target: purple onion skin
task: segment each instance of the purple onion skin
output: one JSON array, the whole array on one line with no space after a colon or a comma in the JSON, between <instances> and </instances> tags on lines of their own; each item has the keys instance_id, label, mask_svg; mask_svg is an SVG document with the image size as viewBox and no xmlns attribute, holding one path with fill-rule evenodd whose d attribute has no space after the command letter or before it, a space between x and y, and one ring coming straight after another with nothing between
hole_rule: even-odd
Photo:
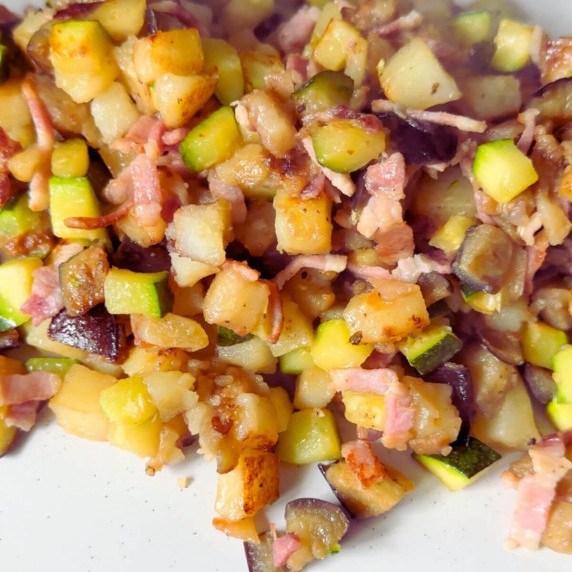
<instances>
[{"instance_id":1,"label":"purple onion skin","mask_svg":"<svg viewBox=\"0 0 572 572\"><path fill-rule=\"evenodd\" d=\"M402 153L407 164L414 165L422 165L434 163L446 163L453 159L457 151L458 139L456 131L450 127L410 119L403 119L392 113L377 114L384 126L390 129L392 142L397 151Z\"/></svg>"},{"instance_id":2,"label":"purple onion skin","mask_svg":"<svg viewBox=\"0 0 572 572\"><path fill-rule=\"evenodd\" d=\"M452 402L459 412L462 422L461 430L459 434L458 443L468 438L469 432L474 414L474 396L472 379L469 369L462 365L451 362L447 362L430 373L424 376L424 380L429 382L446 384L452 387Z\"/></svg>"},{"instance_id":3,"label":"purple onion skin","mask_svg":"<svg viewBox=\"0 0 572 572\"><path fill-rule=\"evenodd\" d=\"M115 362L119 361L126 349L126 339L124 326L118 322L116 317L108 313L104 305L98 305L82 316L70 316L64 309L52 319L48 331L48 337L53 340L95 354L100 355L110 361Z\"/></svg>"}]
</instances>

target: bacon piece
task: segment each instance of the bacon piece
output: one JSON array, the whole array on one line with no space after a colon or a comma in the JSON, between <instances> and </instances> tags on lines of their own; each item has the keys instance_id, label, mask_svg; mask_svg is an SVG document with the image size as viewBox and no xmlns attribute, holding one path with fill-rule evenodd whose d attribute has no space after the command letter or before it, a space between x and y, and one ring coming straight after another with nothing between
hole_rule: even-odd
<instances>
[{"instance_id":1,"label":"bacon piece","mask_svg":"<svg viewBox=\"0 0 572 572\"><path fill-rule=\"evenodd\" d=\"M309 40L315 25L320 15L320 9L315 6L304 6L297 11L290 19L279 27L277 31L277 38L280 49L287 54L301 51Z\"/></svg>"},{"instance_id":2,"label":"bacon piece","mask_svg":"<svg viewBox=\"0 0 572 572\"><path fill-rule=\"evenodd\" d=\"M382 37L405 31L410 31L419 27L423 21L423 16L414 9L407 14L402 16L391 22L384 24L373 29L372 32L378 36Z\"/></svg>"},{"instance_id":3,"label":"bacon piece","mask_svg":"<svg viewBox=\"0 0 572 572\"><path fill-rule=\"evenodd\" d=\"M10 173L8 167L8 162L11 157L22 149L19 143L12 140L0 126L0 209L14 196L14 190L10 178Z\"/></svg>"},{"instance_id":4,"label":"bacon piece","mask_svg":"<svg viewBox=\"0 0 572 572\"><path fill-rule=\"evenodd\" d=\"M285 64L286 70L291 71L293 80L297 84L303 84L310 78L309 67L310 63L308 59L304 58L298 54L292 53L288 53Z\"/></svg>"},{"instance_id":5,"label":"bacon piece","mask_svg":"<svg viewBox=\"0 0 572 572\"><path fill-rule=\"evenodd\" d=\"M306 199L311 199L319 197L322 192L326 192L326 189L325 189L327 181L325 176L323 172L320 172L319 174L311 179L307 185L300 194L301 198Z\"/></svg>"},{"instance_id":6,"label":"bacon piece","mask_svg":"<svg viewBox=\"0 0 572 572\"><path fill-rule=\"evenodd\" d=\"M558 483L572 467L572 462L566 458L566 446L564 436L556 434L546 438L536 445L530 448L529 453L534 471L533 475L526 475L517 483L517 495L516 504L509 536L506 543L509 548L522 547L535 550L539 548L542 535L547 525L550 508L555 497Z\"/></svg>"},{"instance_id":7,"label":"bacon piece","mask_svg":"<svg viewBox=\"0 0 572 572\"><path fill-rule=\"evenodd\" d=\"M323 172L327 179L331 182L333 186L346 196L351 197L355 193L356 187L352 179L348 174L338 173L320 165L317 159L311 138L307 137L302 140L302 143L308 155L314 164Z\"/></svg>"},{"instance_id":8,"label":"bacon piece","mask_svg":"<svg viewBox=\"0 0 572 572\"><path fill-rule=\"evenodd\" d=\"M129 212L129 210L133 205L131 201L127 201L116 210L106 215L103 215L99 217L70 217L65 220L65 225L71 228L93 230L106 227L117 223L125 217Z\"/></svg>"},{"instance_id":9,"label":"bacon piece","mask_svg":"<svg viewBox=\"0 0 572 572\"><path fill-rule=\"evenodd\" d=\"M549 244L547 233L542 231L535 236L534 243L532 246L526 248L527 260L525 279L525 285L524 290L526 294L531 294L534 288L533 283L534 277L536 273L541 267L545 261Z\"/></svg>"},{"instance_id":10,"label":"bacon piece","mask_svg":"<svg viewBox=\"0 0 572 572\"><path fill-rule=\"evenodd\" d=\"M15 427L27 432L28 432L32 429L36 422L38 409L41 401L28 401L23 403L8 406L7 412L4 418L5 424L9 427Z\"/></svg>"},{"instance_id":11,"label":"bacon piece","mask_svg":"<svg viewBox=\"0 0 572 572\"><path fill-rule=\"evenodd\" d=\"M404 156L400 153L394 153L386 159L381 160L377 163L368 167L366 171L365 184L366 189L371 195L375 195L381 192L388 198L398 201L405 197L404 190L406 184L405 163Z\"/></svg>"},{"instance_id":12,"label":"bacon piece","mask_svg":"<svg viewBox=\"0 0 572 572\"><path fill-rule=\"evenodd\" d=\"M226 270L231 270L235 272L241 276L241 277L250 282L256 282L260 277L260 273L256 270L250 267L247 263L228 259L223 263L222 268Z\"/></svg>"},{"instance_id":13,"label":"bacon piece","mask_svg":"<svg viewBox=\"0 0 572 572\"><path fill-rule=\"evenodd\" d=\"M287 533L282 536L275 538L272 544L272 555L274 567L278 568L286 566L288 560L293 553L301 547L301 543L297 536L293 533Z\"/></svg>"},{"instance_id":14,"label":"bacon piece","mask_svg":"<svg viewBox=\"0 0 572 572\"><path fill-rule=\"evenodd\" d=\"M21 404L30 401L41 401L49 399L57 392L61 383L60 377L52 373L41 371L37 371L26 374L13 374L0 376L0 405L10 405Z\"/></svg>"},{"instance_id":15,"label":"bacon piece","mask_svg":"<svg viewBox=\"0 0 572 572\"><path fill-rule=\"evenodd\" d=\"M449 263L441 263L433 260L424 254L415 254L413 257L402 259L398 262L397 268L392 273L392 277L403 282L416 283L421 275L433 272L441 274L447 274L451 273L451 268Z\"/></svg>"},{"instance_id":16,"label":"bacon piece","mask_svg":"<svg viewBox=\"0 0 572 572\"><path fill-rule=\"evenodd\" d=\"M269 280L263 281L269 286L270 292L268 304L268 311L271 317L271 322L272 326L268 341L270 343L276 343L281 335L284 323L284 317L282 299L279 289L276 283Z\"/></svg>"},{"instance_id":17,"label":"bacon piece","mask_svg":"<svg viewBox=\"0 0 572 572\"><path fill-rule=\"evenodd\" d=\"M334 272L341 273L346 269L347 261L347 257L343 255L326 254L328 255L301 255L297 256L282 270L275 276L274 281L281 290L286 282L292 278L299 271L303 268L310 268L327 272Z\"/></svg>"},{"instance_id":18,"label":"bacon piece","mask_svg":"<svg viewBox=\"0 0 572 572\"><path fill-rule=\"evenodd\" d=\"M413 229L406 223L402 221L392 226L386 230L378 230L373 237L376 243L376 251L381 261L385 264L392 265L398 263L399 260L413 257L415 247Z\"/></svg>"},{"instance_id":19,"label":"bacon piece","mask_svg":"<svg viewBox=\"0 0 572 572\"><path fill-rule=\"evenodd\" d=\"M534 141L536 124L536 118L539 114L539 110L532 108L526 110L518 115L518 121L524 126L524 130L518 141L517 146L523 153L528 154Z\"/></svg>"},{"instance_id":20,"label":"bacon piece","mask_svg":"<svg viewBox=\"0 0 572 572\"><path fill-rule=\"evenodd\" d=\"M335 391L343 391L348 390L363 393L370 393L386 394L392 384L399 383L399 379L395 371L387 368L372 370L366 370L359 368L346 368L344 369L334 369L330 370L331 384Z\"/></svg>"},{"instance_id":21,"label":"bacon piece","mask_svg":"<svg viewBox=\"0 0 572 572\"><path fill-rule=\"evenodd\" d=\"M208 177L209 190L215 198L224 198L231 204L231 215L233 224L242 224L246 220L247 210L244 195L240 187L233 185L228 185L218 176L214 170L210 170Z\"/></svg>"},{"instance_id":22,"label":"bacon piece","mask_svg":"<svg viewBox=\"0 0 572 572\"><path fill-rule=\"evenodd\" d=\"M58 271L56 267L51 265L38 268L33 272L33 280L31 294L24 303L21 308L23 312L31 316L33 325L37 326L47 319L54 316L62 310L64 306L62 294L59 283Z\"/></svg>"},{"instance_id":23,"label":"bacon piece","mask_svg":"<svg viewBox=\"0 0 572 572\"><path fill-rule=\"evenodd\" d=\"M341 448L341 454L354 474L359 480L363 487L368 488L387 477L387 473L382 463L374 452L370 443L363 440L357 440L343 444Z\"/></svg>"}]
</instances>

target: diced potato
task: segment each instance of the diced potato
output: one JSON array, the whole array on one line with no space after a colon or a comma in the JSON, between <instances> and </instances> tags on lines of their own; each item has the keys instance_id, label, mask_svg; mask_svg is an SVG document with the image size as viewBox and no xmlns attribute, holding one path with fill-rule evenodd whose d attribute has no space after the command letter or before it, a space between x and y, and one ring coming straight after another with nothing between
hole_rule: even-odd
<instances>
[{"instance_id":1,"label":"diced potato","mask_svg":"<svg viewBox=\"0 0 572 572\"><path fill-rule=\"evenodd\" d=\"M4 421L5 420L0 419L0 458L9 451L16 438L18 434L18 428L14 427L8 427Z\"/></svg>"},{"instance_id":2,"label":"diced potato","mask_svg":"<svg viewBox=\"0 0 572 572\"><path fill-rule=\"evenodd\" d=\"M165 422L169 421L181 413L190 409L195 406L198 400L197 394L192 391L194 385L195 379L191 374L178 371L162 372L149 372L142 376L150 397L153 403L157 408L161 419Z\"/></svg>"},{"instance_id":3,"label":"diced potato","mask_svg":"<svg viewBox=\"0 0 572 572\"><path fill-rule=\"evenodd\" d=\"M361 333L361 343L379 343L397 341L410 334L427 326L430 322L429 317L420 287L414 284L408 284L385 279L376 284L378 289L352 297L344 312L344 318L348 325L352 334Z\"/></svg>"},{"instance_id":4,"label":"diced potato","mask_svg":"<svg viewBox=\"0 0 572 572\"><path fill-rule=\"evenodd\" d=\"M57 394L50 400L49 407L53 411L58 425L63 428L65 432L79 437L96 441L106 441L109 428L109 421L102 411L99 404L99 398L102 391L114 385L117 381L114 377L100 373L76 364L69 369Z\"/></svg>"},{"instance_id":5,"label":"diced potato","mask_svg":"<svg viewBox=\"0 0 572 572\"><path fill-rule=\"evenodd\" d=\"M140 114L135 105L129 96L124 86L117 82L113 82L108 89L96 96L92 101L90 105L91 113L105 143L110 143L126 134L131 126L139 119Z\"/></svg>"},{"instance_id":6,"label":"diced potato","mask_svg":"<svg viewBox=\"0 0 572 572\"><path fill-rule=\"evenodd\" d=\"M331 281L320 271L313 269L305 269L297 274L286 283L286 291L291 295L293 299L307 315L313 319L319 316L333 305L335 301L335 294L334 294Z\"/></svg>"},{"instance_id":7,"label":"diced potato","mask_svg":"<svg viewBox=\"0 0 572 572\"><path fill-rule=\"evenodd\" d=\"M415 412L413 427L413 438L409 440L409 445L416 454L445 454L448 450L449 444L456 440L461 426L461 421L456 408L452 405L451 398L452 388L445 384L424 382L421 378L404 377L403 381L408 387Z\"/></svg>"},{"instance_id":8,"label":"diced potato","mask_svg":"<svg viewBox=\"0 0 572 572\"><path fill-rule=\"evenodd\" d=\"M448 255L452 255L458 250L462 243L466 232L470 227L476 224L476 220L471 217L467 217L463 215L452 215L448 220L432 237L429 244L435 248L441 249Z\"/></svg>"},{"instance_id":9,"label":"diced potato","mask_svg":"<svg viewBox=\"0 0 572 572\"><path fill-rule=\"evenodd\" d=\"M384 395L369 392L365 393L360 393L352 391L342 391L342 400L345 406L345 418L359 427L381 431L383 431L386 417L385 408L385 399Z\"/></svg>"},{"instance_id":10,"label":"diced potato","mask_svg":"<svg viewBox=\"0 0 572 572\"><path fill-rule=\"evenodd\" d=\"M202 312L205 293L205 288L202 283L198 282L191 287L180 287L172 286L173 296L174 296L172 313L187 317L192 317Z\"/></svg>"},{"instance_id":11,"label":"diced potato","mask_svg":"<svg viewBox=\"0 0 572 572\"><path fill-rule=\"evenodd\" d=\"M322 408L327 406L335 395L335 391L331 385L331 380L329 374L316 366L312 366L307 368L297 377L294 398L294 408L299 409Z\"/></svg>"},{"instance_id":12,"label":"diced potato","mask_svg":"<svg viewBox=\"0 0 572 572\"><path fill-rule=\"evenodd\" d=\"M23 150L17 153L10 158L8 162L8 168L12 176L19 181L29 183L35 174L45 161L45 151L35 144L31 144Z\"/></svg>"},{"instance_id":13,"label":"diced potato","mask_svg":"<svg viewBox=\"0 0 572 572\"><path fill-rule=\"evenodd\" d=\"M256 200L248 204L248 209L244 223L240 225L235 225L235 235L237 240L242 243L253 256L261 256L268 251L268 249L276 243L275 222L275 212L271 202L264 200ZM249 193L244 193L247 198Z\"/></svg>"},{"instance_id":14,"label":"diced potato","mask_svg":"<svg viewBox=\"0 0 572 572\"><path fill-rule=\"evenodd\" d=\"M203 38L202 42L204 55L204 64L205 72L210 73L215 73L218 77L217 84L215 90L215 95L220 102L224 105L229 105L233 102L238 100L244 93L244 83L243 72L240 58L235 48L223 40L214 38Z\"/></svg>"},{"instance_id":15,"label":"diced potato","mask_svg":"<svg viewBox=\"0 0 572 572\"><path fill-rule=\"evenodd\" d=\"M159 31L152 35L139 39L134 46L133 53L134 68L138 78L143 82L149 83L153 82L166 73L182 76L200 73L203 69L204 59L200 37L197 29L191 28L177 30Z\"/></svg>"},{"instance_id":16,"label":"diced potato","mask_svg":"<svg viewBox=\"0 0 572 572\"><path fill-rule=\"evenodd\" d=\"M423 109L458 100L463 96L454 79L445 69L423 39L415 38L404 46L388 61L383 70L381 77L382 86L388 99L396 103L412 108Z\"/></svg>"},{"instance_id":17,"label":"diced potato","mask_svg":"<svg viewBox=\"0 0 572 572\"><path fill-rule=\"evenodd\" d=\"M89 167L89 156L88 147L84 139L69 139L56 145L52 153L51 162L52 173L56 176L61 177L82 177L86 175Z\"/></svg>"},{"instance_id":18,"label":"diced potato","mask_svg":"<svg viewBox=\"0 0 572 572\"><path fill-rule=\"evenodd\" d=\"M172 251L171 256L172 266L176 283L181 287L186 288L192 287L205 277L218 272L218 267L194 260L176 253Z\"/></svg>"},{"instance_id":19,"label":"diced potato","mask_svg":"<svg viewBox=\"0 0 572 572\"><path fill-rule=\"evenodd\" d=\"M113 46L110 38L107 33L98 22L91 20L69 20L56 23L51 29L49 41L50 49L50 59L54 69L56 85L70 95L75 102L80 103L87 102L104 91L113 83L119 72L112 53Z\"/></svg>"},{"instance_id":20,"label":"diced potato","mask_svg":"<svg viewBox=\"0 0 572 572\"><path fill-rule=\"evenodd\" d=\"M209 342L208 337L204 329L199 323L192 319L169 313L161 318L154 318L141 315L132 315L131 322L132 329L138 341L164 348L180 348L191 352L195 352L208 346Z\"/></svg>"},{"instance_id":21,"label":"diced potato","mask_svg":"<svg viewBox=\"0 0 572 572\"><path fill-rule=\"evenodd\" d=\"M279 434L287 429L290 417L293 411L293 406L287 391L281 387L270 387L268 397L274 406L276 412L277 428Z\"/></svg>"},{"instance_id":22,"label":"diced potato","mask_svg":"<svg viewBox=\"0 0 572 572\"><path fill-rule=\"evenodd\" d=\"M32 37L41 27L52 19L54 15L53 11L49 9L43 10L30 10L23 19L13 30L12 35L17 46L25 53L28 45Z\"/></svg>"},{"instance_id":23,"label":"diced potato","mask_svg":"<svg viewBox=\"0 0 572 572\"><path fill-rule=\"evenodd\" d=\"M29 110L21 90L21 81L16 79L10 79L0 84L0 128L4 129L8 134L14 130L31 124L31 118Z\"/></svg>"},{"instance_id":24,"label":"diced potato","mask_svg":"<svg viewBox=\"0 0 572 572\"><path fill-rule=\"evenodd\" d=\"M265 44L261 44L254 49L241 52L240 58L244 79L244 88L246 93L256 90L262 90L266 88L266 79L271 75L276 75L282 73L285 69L280 55L277 51Z\"/></svg>"},{"instance_id":25,"label":"diced potato","mask_svg":"<svg viewBox=\"0 0 572 572\"><path fill-rule=\"evenodd\" d=\"M164 424L161 430L159 438L159 446L156 454L151 458L147 464L147 471L157 471L162 469L166 464L174 464L183 461L185 457L184 453L178 445L182 437L188 434L188 428L185 420L182 415L178 415L170 421Z\"/></svg>"},{"instance_id":26,"label":"diced potato","mask_svg":"<svg viewBox=\"0 0 572 572\"><path fill-rule=\"evenodd\" d=\"M465 80L462 85L465 100L477 118L486 120L490 120L507 116L517 113L522 105L520 86L520 81L512 75L486 75L470 77Z\"/></svg>"},{"instance_id":27,"label":"diced potato","mask_svg":"<svg viewBox=\"0 0 572 572\"><path fill-rule=\"evenodd\" d=\"M213 527L230 537L237 538L246 542L251 542L258 543L260 542L256 527L255 521L253 517L246 517L246 518L233 522L218 518L213 518Z\"/></svg>"},{"instance_id":28,"label":"diced potato","mask_svg":"<svg viewBox=\"0 0 572 572\"><path fill-rule=\"evenodd\" d=\"M136 36L141 30L144 24L145 17L145 13L147 6L146 0L107 0L96 8L90 17L100 22L113 39L114 41L119 42L126 40L129 36Z\"/></svg>"},{"instance_id":29,"label":"diced potato","mask_svg":"<svg viewBox=\"0 0 572 572\"><path fill-rule=\"evenodd\" d=\"M130 376L141 375L156 371L178 371L182 370L188 359L187 355L182 349L172 348L167 349L153 348L145 348L136 346L131 349L128 357L122 365L122 368L126 375Z\"/></svg>"},{"instance_id":30,"label":"diced potato","mask_svg":"<svg viewBox=\"0 0 572 572\"><path fill-rule=\"evenodd\" d=\"M311 344L313 337L313 329L311 321L300 309L297 304L285 296L283 296L282 303L283 309L284 321L281 334L277 342L270 345L271 352L275 357L279 357L298 348L308 346ZM255 333L262 329L261 337L265 337L268 329L266 324L260 324Z\"/></svg>"},{"instance_id":31,"label":"diced potato","mask_svg":"<svg viewBox=\"0 0 572 572\"><path fill-rule=\"evenodd\" d=\"M183 127L201 109L213 94L217 81L215 76L199 75L192 75L184 76L169 74L165 74L158 77L155 81L152 94L155 105L167 127L172 128Z\"/></svg>"},{"instance_id":32,"label":"diced potato","mask_svg":"<svg viewBox=\"0 0 572 572\"><path fill-rule=\"evenodd\" d=\"M276 372L277 359L273 355L267 343L256 336L245 342L217 348L217 354L219 358L229 363L240 366L250 371L266 374L272 374Z\"/></svg>"},{"instance_id":33,"label":"diced potato","mask_svg":"<svg viewBox=\"0 0 572 572\"><path fill-rule=\"evenodd\" d=\"M228 32L238 29L254 29L267 18L272 15L274 8L274 0L230 0L224 8L222 15L222 21L225 28Z\"/></svg>"},{"instance_id":34,"label":"diced potato","mask_svg":"<svg viewBox=\"0 0 572 572\"><path fill-rule=\"evenodd\" d=\"M320 324L316 332L316 336L311 348L311 355L314 362L317 366L325 370L342 368L359 367L367 358L373 350L373 346L365 344L361 345L361 340L352 339L352 336L347 324L343 319L330 319Z\"/></svg>"},{"instance_id":35,"label":"diced potato","mask_svg":"<svg viewBox=\"0 0 572 572\"><path fill-rule=\"evenodd\" d=\"M120 380L110 387L103 390L100 394L99 402L102 410L106 416L111 422L120 423L129 423L140 424L146 422L157 413L157 409L152 401L147 388L141 377L137 376Z\"/></svg>"},{"instance_id":36,"label":"diced potato","mask_svg":"<svg viewBox=\"0 0 572 572\"><path fill-rule=\"evenodd\" d=\"M110 423L108 437L108 441L113 445L119 448L130 451L141 457L154 457L158 454L163 424L158 414L147 421L139 424L127 423Z\"/></svg>"},{"instance_id":37,"label":"diced potato","mask_svg":"<svg viewBox=\"0 0 572 572\"><path fill-rule=\"evenodd\" d=\"M234 422L233 431L236 439L245 445L248 449L259 450L269 450L275 445L278 439L278 421L275 408L272 402L268 397L264 397L251 393L242 393L235 400L235 405L236 409L233 413Z\"/></svg>"},{"instance_id":38,"label":"diced potato","mask_svg":"<svg viewBox=\"0 0 572 572\"><path fill-rule=\"evenodd\" d=\"M207 323L223 326L242 336L253 332L266 309L270 293L268 285L259 281L249 281L231 267L224 269L216 275L206 294L203 307L203 313Z\"/></svg>"},{"instance_id":39,"label":"diced potato","mask_svg":"<svg viewBox=\"0 0 572 572\"><path fill-rule=\"evenodd\" d=\"M331 218L331 201L324 192L317 197L305 200L299 197L290 196L281 190L278 190L274 199L274 206L276 213L275 229L278 241L277 250L292 254L324 254L330 252L331 246L332 223Z\"/></svg>"},{"instance_id":40,"label":"diced potato","mask_svg":"<svg viewBox=\"0 0 572 572\"><path fill-rule=\"evenodd\" d=\"M473 434L480 440L492 447L506 447L510 449L527 450L528 444L532 439L539 440L540 436L534 417L531 401L523 382L519 379L517 384L506 394L499 408L491 419L478 412L475 417L472 428Z\"/></svg>"},{"instance_id":41,"label":"diced potato","mask_svg":"<svg viewBox=\"0 0 572 572\"><path fill-rule=\"evenodd\" d=\"M188 205L179 209L175 212L173 224L169 229L170 238L174 238L176 252L182 256L186 256L200 262L214 266L222 265L226 258L225 248L232 236L231 223L231 208L229 202L224 199L220 199L213 203L201 205Z\"/></svg>"},{"instance_id":42,"label":"diced potato","mask_svg":"<svg viewBox=\"0 0 572 572\"><path fill-rule=\"evenodd\" d=\"M345 74L353 80L356 87L359 87L365 78L367 61L368 43L355 28L343 20L332 19L325 30L323 35L314 49L313 57L316 62L326 69L336 71L345 70Z\"/></svg>"},{"instance_id":43,"label":"diced potato","mask_svg":"<svg viewBox=\"0 0 572 572\"><path fill-rule=\"evenodd\" d=\"M339 459L341 457L340 442L334 416L330 410L318 408L314 409L307 409L293 413L290 418L288 428L280 434L276 450L278 457L285 462L295 464L302 464Z\"/></svg>"},{"instance_id":44,"label":"diced potato","mask_svg":"<svg viewBox=\"0 0 572 572\"><path fill-rule=\"evenodd\" d=\"M218 479L215 509L225 520L233 522L255 515L260 509L276 500L279 495L279 463L278 458L274 453L261 451L252 451L241 453L237 465L232 471L219 475Z\"/></svg>"}]
</instances>

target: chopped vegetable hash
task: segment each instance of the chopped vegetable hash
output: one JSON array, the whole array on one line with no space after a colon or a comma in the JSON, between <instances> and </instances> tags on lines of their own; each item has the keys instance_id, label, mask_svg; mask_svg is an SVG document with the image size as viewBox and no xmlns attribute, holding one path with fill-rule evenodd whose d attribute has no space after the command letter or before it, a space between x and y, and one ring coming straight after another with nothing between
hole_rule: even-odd
<instances>
[{"instance_id":1,"label":"chopped vegetable hash","mask_svg":"<svg viewBox=\"0 0 572 572\"><path fill-rule=\"evenodd\" d=\"M351 520L378 516L394 507L415 486L406 476L382 461L385 448L408 452L451 490L466 488L509 449L528 452L502 476L516 491L516 509L506 545L572 553L572 322L572 38L553 39L501 0L478 0L464 11L447 0L282 1L278 0L109 0L91 3L50 0L47 8L18 17L0 6L0 454L7 453L19 433L31 431L44 402L66 433L124 448L146 459L149 474L183 459L193 441L218 470L214 527L243 541L251 571L295 571L338 550ZM301 498L286 505L284 533L257 530L254 515L278 499L280 463L316 464L342 505ZM554 427L552 436L539 432L538 413L546 413ZM342 442L338 428L353 431L353 440Z\"/></svg>"}]
</instances>

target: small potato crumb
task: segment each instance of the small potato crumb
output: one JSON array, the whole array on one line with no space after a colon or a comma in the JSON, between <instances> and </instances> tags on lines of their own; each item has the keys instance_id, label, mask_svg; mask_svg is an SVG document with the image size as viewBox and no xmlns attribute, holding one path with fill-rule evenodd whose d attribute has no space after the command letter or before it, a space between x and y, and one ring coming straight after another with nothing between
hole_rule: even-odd
<instances>
[{"instance_id":1,"label":"small potato crumb","mask_svg":"<svg viewBox=\"0 0 572 572\"><path fill-rule=\"evenodd\" d=\"M192 483L193 479L190 477L181 477L177 478L177 485L181 491L185 489Z\"/></svg>"}]
</instances>

